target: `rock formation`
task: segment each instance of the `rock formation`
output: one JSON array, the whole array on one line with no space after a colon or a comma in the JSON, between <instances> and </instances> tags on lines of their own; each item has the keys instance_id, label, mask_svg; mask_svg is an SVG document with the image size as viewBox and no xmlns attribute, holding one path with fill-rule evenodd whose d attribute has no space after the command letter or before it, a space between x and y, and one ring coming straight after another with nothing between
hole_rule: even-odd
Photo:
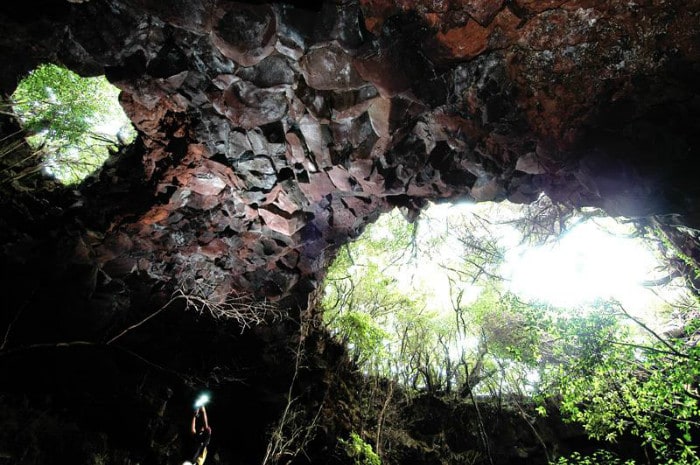
<instances>
[{"instance_id":1,"label":"rock formation","mask_svg":"<svg viewBox=\"0 0 700 465\"><path fill-rule=\"evenodd\" d=\"M274 298L307 293L318 285L324 267L338 245L360 233L362 226L390 208L399 207L411 218L427 201L494 200L530 201L543 191L557 200L577 205L602 205L612 214L639 216L655 213L682 213L695 226L697 185L691 175L698 148L698 2L484 1L406 3L395 1L328 2L306 9L287 3L260 5L210 1L166 2L132 0L82 3L32 2L3 14L8 34L1 44L6 63L0 88L8 92L22 74L41 61L57 61L85 74L104 74L123 91L121 103L141 134L138 173L127 180L114 172L127 161L118 159L81 190L86 208L102 210L102 221L82 239L102 271L117 279L138 271L219 300L234 288ZM139 195L110 195L104 185Z\"/></svg>"},{"instance_id":2,"label":"rock formation","mask_svg":"<svg viewBox=\"0 0 700 465\"><path fill-rule=\"evenodd\" d=\"M23 75L42 62L57 62L85 75L104 75L122 90L120 101L139 132L138 141L111 158L102 170L75 189L48 188L51 182L40 179L30 193L4 183L0 234L5 306L0 321L2 349L80 340L108 341L128 325L153 312L176 291L221 306L234 294L275 302L281 309L306 309L338 247L362 233L363 227L391 208L399 208L411 220L428 201L531 201L543 192L560 202L575 206L601 206L611 214L639 217L665 215L692 229L700 228L700 187L694 175L700 159L700 0L458 0L345 0L317 2L242 3L222 0L28 0L1 5L0 92L9 95ZM3 119L1 137L11 134L12 123ZM149 343L135 339L131 342L143 350ZM172 331L185 331L173 322Z\"/></svg>"}]
</instances>

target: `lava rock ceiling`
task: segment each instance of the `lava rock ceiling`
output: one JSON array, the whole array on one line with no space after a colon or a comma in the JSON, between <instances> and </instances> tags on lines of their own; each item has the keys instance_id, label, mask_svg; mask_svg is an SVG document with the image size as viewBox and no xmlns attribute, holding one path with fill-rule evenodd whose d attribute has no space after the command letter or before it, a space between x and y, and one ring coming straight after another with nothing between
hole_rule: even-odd
<instances>
[{"instance_id":1,"label":"lava rock ceiling","mask_svg":"<svg viewBox=\"0 0 700 465\"><path fill-rule=\"evenodd\" d=\"M117 157L76 191L83 209L94 212L76 241L78 253L114 280L137 273L216 301L236 290L276 299L295 296L301 301L317 287L338 246L357 235L381 213L398 206L410 220L428 201L533 201L543 190L556 200L577 206L597 204L613 214L635 216L664 213L682 214L690 226L698 226L698 185L692 172L698 163L700 22L700 1L502 0L423 1L375 0L323 2L307 7L293 3L258 4L208 0L95 0L83 2L34 2L0 9L7 33L0 43L3 55L10 58L0 76L0 89L11 90L23 73L43 60L59 62L85 75L104 74L123 91L119 100L141 135L130 156Z\"/></svg>"},{"instance_id":2,"label":"lava rock ceiling","mask_svg":"<svg viewBox=\"0 0 700 465\"><path fill-rule=\"evenodd\" d=\"M15 183L0 176L0 427L0 458L25 463L64 463L64 455L82 463L183 463L192 396L204 385L214 393L212 463L260 463L272 425L286 414L292 394L305 423L320 426L307 452L308 463L350 463L337 444L362 423L361 390L368 388L342 347L319 328L309 330L298 321L313 322L314 296L336 251L382 213L398 207L408 219L415 219L427 202L494 201L532 202L542 192L568 206L600 206L614 215L661 218L675 228L667 236L687 257L700 262L700 183L696 180L700 161L700 0L345 0L308 2L241 3L224 0L27 0L0 5L0 93L10 96L20 79L42 62L59 63L85 76L105 74L121 91L120 102L140 134L135 142L110 158L101 170L80 185L65 188L37 175ZM404 409L407 426L428 425L393 449L393 463L442 463L435 444L457 438L441 450L468 454L480 450L476 429L440 401ZM517 418L489 425L492 444L500 446L496 463L546 463L539 442ZM196 298L199 311L228 301L232 295L247 298L254 312L274 301L278 321L240 334L240 322L182 308ZM584 434L554 423L547 430L568 438L560 450L578 450ZM19 137L17 124L0 111L0 143Z\"/></svg>"}]
</instances>

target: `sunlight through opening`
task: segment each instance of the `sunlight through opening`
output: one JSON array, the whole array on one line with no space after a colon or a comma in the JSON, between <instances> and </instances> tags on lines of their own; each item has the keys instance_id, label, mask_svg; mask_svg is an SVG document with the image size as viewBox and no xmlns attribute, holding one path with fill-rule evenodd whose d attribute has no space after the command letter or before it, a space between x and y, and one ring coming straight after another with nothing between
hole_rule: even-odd
<instances>
[{"instance_id":1,"label":"sunlight through opening","mask_svg":"<svg viewBox=\"0 0 700 465\"><path fill-rule=\"evenodd\" d=\"M428 206L414 224L408 224L397 210L381 216L358 240L342 248L325 281L324 316L330 331L346 343L365 372L390 374L404 385L419 389L433 389L436 383L444 388L469 382L463 369L472 366L478 383L469 388L480 395L499 390L534 393L550 358L545 334L533 329L545 320L554 332L565 320L604 329L613 313L628 315L618 322L633 342L640 332L635 319L651 328L661 328L669 318L670 302L688 295L681 278L676 278L674 286L651 286L667 273L657 243L642 238L634 223L608 217L598 210L569 211L543 197L530 206L509 203L447 204ZM421 354L421 363L416 362L415 353Z\"/></svg>"},{"instance_id":2,"label":"sunlight through opening","mask_svg":"<svg viewBox=\"0 0 700 465\"><path fill-rule=\"evenodd\" d=\"M118 102L119 90L108 82L104 76L83 78L69 70L56 65L46 64L40 66L21 81L11 98L13 110L27 135L27 141L34 152L32 158L40 163L45 174L64 184L78 183L102 166L110 153L119 147L131 143L137 134Z\"/></svg>"}]
</instances>

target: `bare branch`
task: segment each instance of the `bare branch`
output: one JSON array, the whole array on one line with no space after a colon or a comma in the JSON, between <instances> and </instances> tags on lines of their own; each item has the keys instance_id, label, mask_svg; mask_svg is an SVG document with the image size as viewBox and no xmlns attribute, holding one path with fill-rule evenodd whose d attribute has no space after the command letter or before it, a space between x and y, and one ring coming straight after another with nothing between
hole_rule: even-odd
<instances>
[{"instance_id":1,"label":"bare branch","mask_svg":"<svg viewBox=\"0 0 700 465\"><path fill-rule=\"evenodd\" d=\"M298 398L294 397L293 393L304 356L304 349L303 345L310 326L308 321L303 320L300 324L299 338L295 352L295 361L294 372L288 389L286 405L275 427L270 435L262 465L279 463L284 456L290 461L305 450L304 449L315 433L322 409L325 403L325 396L313 418L309 421L303 409L298 403Z\"/></svg>"},{"instance_id":2,"label":"bare branch","mask_svg":"<svg viewBox=\"0 0 700 465\"><path fill-rule=\"evenodd\" d=\"M251 327L278 319L283 313L274 305L265 301L258 301L251 295L232 292L224 301L219 303L200 295L188 293L179 288L165 304L142 320L128 327L118 334L107 341L107 345L112 343L132 330L137 328L155 317L173 305L176 301L183 301L186 309L193 309L201 313L206 312L216 319L228 319L236 321L241 328L241 333Z\"/></svg>"}]
</instances>

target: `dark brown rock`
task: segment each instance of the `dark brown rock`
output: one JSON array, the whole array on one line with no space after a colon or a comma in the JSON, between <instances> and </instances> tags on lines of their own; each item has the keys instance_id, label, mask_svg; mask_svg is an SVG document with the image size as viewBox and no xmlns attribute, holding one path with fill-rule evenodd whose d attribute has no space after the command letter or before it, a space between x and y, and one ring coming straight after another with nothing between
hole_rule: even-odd
<instances>
[{"instance_id":1,"label":"dark brown rock","mask_svg":"<svg viewBox=\"0 0 700 465\"><path fill-rule=\"evenodd\" d=\"M212 42L224 56L233 60L237 63L246 67L255 65L271 54L273 52L276 39L276 17L270 6L266 5L261 6L231 2L227 2L222 16L217 22L211 34Z\"/></svg>"},{"instance_id":2,"label":"dark brown rock","mask_svg":"<svg viewBox=\"0 0 700 465\"><path fill-rule=\"evenodd\" d=\"M243 81L237 81L230 85L223 93L213 99L214 108L221 114L227 117L231 122L233 126L245 129L250 129L280 120L285 114L287 107L287 100L284 94L277 90L261 89Z\"/></svg>"},{"instance_id":3,"label":"dark brown rock","mask_svg":"<svg viewBox=\"0 0 700 465\"><path fill-rule=\"evenodd\" d=\"M310 87L320 90L347 90L356 89L363 86L365 83L356 70L352 61L352 57L341 48L335 45L329 44L312 49L301 58L299 64L305 80Z\"/></svg>"},{"instance_id":4,"label":"dark brown rock","mask_svg":"<svg viewBox=\"0 0 700 465\"><path fill-rule=\"evenodd\" d=\"M484 1L480 0L468 0L463 3L462 8L464 8L470 16L482 25L486 26L491 22L503 5L504 1L502 0L488 0Z\"/></svg>"},{"instance_id":5,"label":"dark brown rock","mask_svg":"<svg viewBox=\"0 0 700 465\"><path fill-rule=\"evenodd\" d=\"M122 90L121 103L141 134L129 157L115 158L90 184L80 188L83 222L92 222L94 262L104 273L145 274L176 288L189 288L203 276L214 278L216 294L235 289L301 299L319 282L337 247L393 203L415 214L426 199L529 200L545 189L551 197L578 205L604 205L617 213L675 212L698 220L696 181L690 177L698 149L697 63L700 2L526 1L363 0L342 5L329 3L305 10L293 5L203 1L164 3L158 0L113 1L64 5L30 19L19 12L2 11L0 21L8 32L0 41L0 50L16 58L15 46L25 44L26 56L8 61L0 76L3 90L38 60L56 59L85 72L105 72ZM63 31L52 41L40 38L39 30ZM275 273L282 262L290 276Z\"/></svg>"}]
</instances>

